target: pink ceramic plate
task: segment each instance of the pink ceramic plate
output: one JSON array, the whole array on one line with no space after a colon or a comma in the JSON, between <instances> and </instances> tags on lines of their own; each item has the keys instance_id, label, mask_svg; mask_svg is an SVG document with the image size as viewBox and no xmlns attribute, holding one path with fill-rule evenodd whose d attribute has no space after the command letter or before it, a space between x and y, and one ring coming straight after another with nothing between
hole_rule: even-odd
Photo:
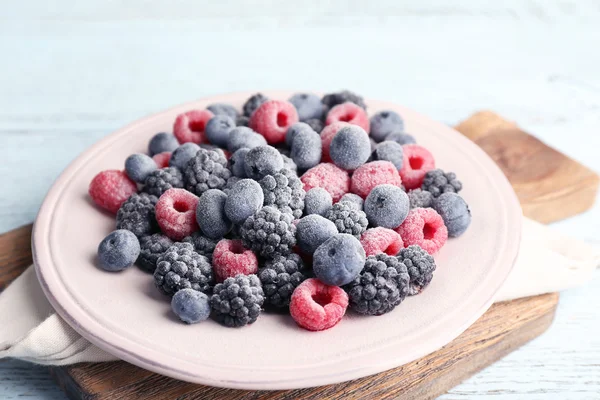
<instances>
[{"instance_id":1,"label":"pink ceramic plate","mask_svg":"<svg viewBox=\"0 0 600 400\"><path fill-rule=\"evenodd\" d=\"M176 115L190 109L202 109L212 102L229 102L239 107L251 93L238 93L209 98L179 106L136 122L110 135L82 154L63 172L46 197L35 224L33 242L36 270L45 293L56 310L70 325L91 342L120 358L144 368L182 380L221 387L248 389L288 389L329 384L358 378L399 366L437 350L459 335L487 310L512 267L518 251L521 226L521 211L513 190L500 170L482 150L454 130L398 105L377 101L368 101L369 113L384 109L394 109L405 118L407 131L432 152L439 167L456 172L464 185L463 195L471 207L473 218L471 226L462 237L449 241L436 257L438 267L431 284L422 294L407 299L391 313L377 317L360 317L350 313L333 329L315 334L298 328L290 316L263 314L254 325L238 329L225 328L212 321L190 326L178 322L171 313L169 300L154 288L151 276L134 267L120 273L106 273L95 266L97 244L114 228L114 218L102 212L92 204L87 195L88 184L99 171L106 169L122 169L126 157L133 152L144 152L151 136L160 131L170 131ZM270 98L287 99L292 92L266 92Z\"/></svg>"}]
</instances>

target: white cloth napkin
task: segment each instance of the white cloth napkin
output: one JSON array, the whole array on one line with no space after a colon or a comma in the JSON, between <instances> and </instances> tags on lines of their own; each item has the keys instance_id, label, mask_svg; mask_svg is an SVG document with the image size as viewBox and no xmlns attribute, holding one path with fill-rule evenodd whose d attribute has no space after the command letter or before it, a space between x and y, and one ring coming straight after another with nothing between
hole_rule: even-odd
<instances>
[{"instance_id":1,"label":"white cloth napkin","mask_svg":"<svg viewBox=\"0 0 600 400\"><path fill-rule=\"evenodd\" d=\"M0 295L0 358L9 357L21 359L40 364L53 365L63 365L81 362L95 362L116 360L117 358L92 344L83 338L56 314L45 297L37 280L33 267L30 267ZM590 279L594 270L600 263L600 249L594 248L582 242L565 236L525 217L520 251L514 269L495 300L501 301L567 289L582 284Z\"/></svg>"}]
</instances>

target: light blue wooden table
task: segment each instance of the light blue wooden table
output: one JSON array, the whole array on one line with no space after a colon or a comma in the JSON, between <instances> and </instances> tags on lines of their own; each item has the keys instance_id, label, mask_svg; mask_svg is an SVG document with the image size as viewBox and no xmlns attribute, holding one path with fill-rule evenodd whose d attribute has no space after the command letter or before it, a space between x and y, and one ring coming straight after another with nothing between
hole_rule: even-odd
<instances>
[{"instance_id":1,"label":"light blue wooden table","mask_svg":"<svg viewBox=\"0 0 600 400\"><path fill-rule=\"evenodd\" d=\"M451 125L480 108L493 109L569 155L600 172L600 8L596 1L426 1L404 2L306 1L293 3L270 1L225 2L177 1L58 1L3 1L0 14L0 233L32 221L51 182L78 153L111 131L139 117L185 101L220 92L266 88L297 88L328 91L348 87L366 96L402 103ZM600 324L597 311L600 300L600 275L598 271L590 285L563 293L555 323L546 334L450 391L442 399L480 398L484 393L499 399L600 399ZM43 368L15 361L0 362L0 399L20 398L65 399ZM600 246L600 202L590 212L556 224L556 228Z\"/></svg>"}]
</instances>

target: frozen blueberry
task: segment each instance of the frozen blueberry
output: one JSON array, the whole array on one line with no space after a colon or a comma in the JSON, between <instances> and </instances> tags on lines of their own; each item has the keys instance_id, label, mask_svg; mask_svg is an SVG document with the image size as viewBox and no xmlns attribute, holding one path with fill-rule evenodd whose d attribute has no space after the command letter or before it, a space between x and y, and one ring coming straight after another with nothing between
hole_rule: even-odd
<instances>
[{"instance_id":1,"label":"frozen blueberry","mask_svg":"<svg viewBox=\"0 0 600 400\"><path fill-rule=\"evenodd\" d=\"M127 176L134 181L139 183L143 183L149 174L158 168L156 162L150 157L144 154L139 153L133 154L128 157L125 162L125 169Z\"/></svg>"},{"instance_id":2,"label":"frozen blueberry","mask_svg":"<svg viewBox=\"0 0 600 400\"><path fill-rule=\"evenodd\" d=\"M343 201L347 202L351 204L358 210L363 210L364 201L363 200L360 196L353 193L347 193L342 196L342 197L339 201L339 202L343 202Z\"/></svg>"},{"instance_id":3,"label":"frozen blueberry","mask_svg":"<svg viewBox=\"0 0 600 400\"><path fill-rule=\"evenodd\" d=\"M171 301L171 306L174 313L184 322L190 324L197 323L205 320L209 318L211 310L208 296L202 292L189 288L179 290L175 293Z\"/></svg>"},{"instance_id":4,"label":"frozen blueberry","mask_svg":"<svg viewBox=\"0 0 600 400\"><path fill-rule=\"evenodd\" d=\"M304 122L308 125L316 132L320 134L324 127L324 124L322 120L320 119L309 119Z\"/></svg>"},{"instance_id":5,"label":"frozen blueberry","mask_svg":"<svg viewBox=\"0 0 600 400\"><path fill-rule=\"evenodd\" d=\"M272 175L280 171L284 167L283 159L278 150L271 146L266 145L252 148L245 156L244 161L244 166L247 176L258 181L267 175Z\"/></svg>"},{"instance_id":6,"label":"frozen blueberry","mask_svg":"<svg viewBox=\"0 0 600 400\"><path fill-rule=\"evenodd\" d=\"M374 151L372 155L372 160L390 161L399 171L402 167L403 163L403 147L398 142L386 140L378 144Z\"/></svg>"},{"instance_id":7,"label":"frozen blueberry","mask_svg":"<svg viewBox=\"0 0 600 400\"><path fill-rule=\"evenodd\" d=\"M289 102L293 104L297 111L300 122L311 119L322 119L324 111L324 107L319 97L313 94L307 93L298 93L289 98Z\"/></svg>"},{"instance_id":8,"label":"frozen blueberry","mask_svg":"<svg viewBox=\"0 0 600 400\"><path fill-rule=\"evenodd\" d=\"M366 256L365 252L359 240L350 234L337 234L327 240L317 248L313 255L313 270L317 278L324 283L333 286L341 286L352 282L359 274L362 270L365 264Z\"/></svg>"},{"instance_id":9,"label":"frozen blueberry","mask_svg":"<svg viewBox=\"0 0 600 400\"><path fill-rule=\"evenodd\" d=\"M239 116L237 109L233 106L229 104L223 103L215 103L208 106L207 109L212 112L215 116L220 115L224 115L229 117L234 120Z\"/></svg>"},{"instance_id":10,"label":"frozen blueberry","mask_svg":"<svg viewBox=\"0 0 600 400\"><path fill-rule=\"evenodd\" d=\"M287 146L291 146L294 138L298 133L305 131L314 131L309 125L303 122L298 122L296 123L291 125L288 129L286 133L285 140L285 144L286 142Z\"/></svg>"},{"instance_id":11,"label":"frozen blueberry","mask_svg":"<svg viewBox=\"0 0 600 400\"><path fill-rule=\"evenodd\" d=\"M112 232L106 237L102 241L99 245L98 250L98 258L100 266L105 270L113 272L120 271L132 265L136 260L140 253L140 244L138 239L131 231L120 229Z\"/></svg>"},{"instance_id":12,"label":"frozen blueberry","mask_svg":"<svg viewBox=\"0 0 600 400\"><path fill-rule=\"evenodd\" d=\"M382 184L373 188L365 200L364 205L364 210L367 216L369 223L374 226L380 226L385 228L394 229L401 225L406 218L410 208L409 199L406 193L400 188L394 185L386 184Z\"/></svg>"},{"instance_id":13,"label":"frozen blueberry","mask_svg":"<svg viewBox=\"0 0 600 400\"><path fill-rule=\"evenodd\" d=\"M240 116L236 118L236 126L240 126L247 127L249 126L249 117L244 116Z\"/></svg>"},{"instance_id":14,"label":"frozen blueberry","mask_svg":"<svg viewBox=\"0 0 600 400\"><path fill-rule=\"evenodd\" d=\"M338 230L333 222L317 214L312 214L306 216L301 219L296 226L296 237L298 246L306 253L311 254L323 243L330 238L338 234Z\"/></svg>"},{"instance_id":15,"label":"frozen blueberry","mask_svg":"<svg viewBox=\"0 0 600 400\"><path fill-rule=\"evenodd\" d=\"M161 132L152 137L149 143L148 147L148 151L151 156L164 152L171 152L175 150L179 145L177 138L172 134Z\"/></svg>"},{"instance_id":16,"label":"frozen blueberry","mask_svg":"<svg viewBox=\"0 0 600 400\"><path fill-rule=\"evenodd\" d=\"M294 135L292 140L290 156L300 170L307 170L319 164L322 154L322 143L320 135L309 128L310 129L303 130Z\"/></svg>"},{"instance_id":17,"label":"frozen blueberry","mask_svg":"<svg viewBox=\"0 0 600 400\"><path fill-rule=\"evenodd\" d=\"M239 149L233 153L229 160L229 166L231 170L233 175L239 178L245 178L247 177L245 169L245 156L251 149L244 147Z\"/></svg>"},{"instance_id":18,"label":"frozen blueberry","mask_svg":"<svg viewBox=\"0 0 600 400\"><path fill-rule=\"evenodd\" d=\"M176 148L172 153L169 163L169 167L175 167L182 171L186 169L189 160L193 158L201 148L195 143L188 142Z\"/></svg>"},{"instance_id":19,"label":"frozen blueberry","mask_svg":"<svg viewBox=\"0 0 600 400\"><path fill-rule=\"evenodd\" d=\"M398 113L388 110L381 111L373 115L370 119L370 135L375 141L380 142L384 140L386 136L393 132L401 132L404 128L404 122Z\"/></svg>"},{"instance_id":20,"label":"frozen blueberry","mask_svg":"<svg viewBox=\"0 0 600 400\"><path fill-rule=\"evenodd\" d=\"M196 210L196 218L199 226L205 236L211 239L219 239L226 235L232 228L232 224L225 215L224 209L227 195L219 189L209 189L202 194L199 199Z\"/></svg>"},{"instance_id":21,"label":"frozen blueberry","mask_svg":"<svg viewBox=\"0 0 600 400\"><path fill-rule=\"evenodd\" d=\"M433 207L442 218L448 231L448 236L453 237L458 237L464 233L470 224L471 220L471 212L466 202L460 195L450 192L442 194L433 200Z\"/></svg>"},{"instance_id":22,"label":"frozen blueberry","mask_svg":"<svg viewBox=\"0 0 600 400\"><path fill-rule=\"evenodd\" d=\"M257 212L263 206L264 196L263 191L259 183L251 179L242 179L237 182L229 189L227 198L225 202L225 214L228 219L235 224L241 224L250 216Z\"/></svg>"},{"instance_id":23,"label":"frozen blueberry","mask_svg":"<svg viewBox=\"0 0 600 400\"><path fill-rule=\"evenodd\" d=\"M256 93L249 98L243 105L243 114L247 117L251 117L254 112L265 102L269 100L269 98L265 96L261 93Z\"/></svg>"},{"instance_id":24,"label":"frozen blueberry","mask_svg":"<svg viewBox=\"0 0 600 400\"><path fill-rule=\"evenodd\" d=\"M224 147L228 144L229 133L232 129L236 127L235 121L230 117L226 115L217 115L210 119L206 125L205 129L205 133L208 140L213 144L220 147Z\"/></svg>"},{"instance_id":25,"label":"frozen blueberry","mask_svg":"<svg viewBox=\"0 0 600 400\"><path fill-rule=\"evenodd\" d=\"M387 141L394 141L401 145L410 144L414 144L416 143L416 139L411 135L403 132L393 132L386 136L384 140Z\"/></svg>"},{"instance_id":26,"label":"frozen blueberry","mask_svg":"<svg viewBox=\"0 0 600 400\"><path fill-rule=\"evenodd\" d=\"M335 135L330 145L330 156L335 165L343 169L350 170L354 170L367 161L370 155L370 142L367 134L361 127L354 125L341 128Z\"/></svg>"},{"instance_id":27,"label":"frozen blueberry","mask_svg":"<svg viewBox=\"0 0 600 400\"><path fill-rule=\"evenodd\" d=\"M327 211L331 208L332 204L332 197L328 191L320 187L316 187L311 189L306 193L304 201L304 211L305 215L316 214L324 216Z\"/></svg>"},{"instance_id":28,"label":"frozen blueberry","mask_svg":"<svg viewBox=\"0 0 600 400\"><path fill-rule=\"evenodd\" d=\"M244 147L248 148L252 148L263 145L267 145L266 139L261 135L257 133L250 128L242 126L238 126L230 131L227 146L229 151L233 153L239 149Z\"/></svg>"}]
</instances>

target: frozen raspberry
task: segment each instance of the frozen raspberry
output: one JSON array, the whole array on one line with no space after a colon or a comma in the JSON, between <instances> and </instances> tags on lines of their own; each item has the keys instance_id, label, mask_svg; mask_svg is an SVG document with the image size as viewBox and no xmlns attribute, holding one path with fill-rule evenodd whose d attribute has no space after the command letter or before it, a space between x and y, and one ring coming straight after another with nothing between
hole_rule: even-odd
<instances>
[{"instance_id":1,"label":"frozen raspberry","mask_svg":"<svg viewBox=\"0 0 600 400\"><path fill-rule=\"evenodd\" d=\"M334 326L341 320L344 315L348 305L348 296L344 290L339 287L326 285L316 279L312 278L306 280L295 289L291 297L290 306L290 313L292 317L299 326L310 331L320 331L328 329Z\"/></svg>"},{"instance_id":2,"label":"frozen raspberry","mask_svg":"<svg viewBox=\"0 0 600 400\"><path fill-rule=\"evenodd\" d=\"M337 105L347 102L351 102L356 104L366 111L366 107L367 108L363 98L359 95L348 90L344 90L339 92L326 94L321 100L323 104L330 108L332 108Z\"/></svg>"},{"instance_id":3,"label":"frozen raspberry","mask_svg":"<svg viewBox=\"0 0 600 400\"><path fill-rule=\"evenodd\" d=\"M129 178L124 171L114 170L107 170L101 172L94 177L89 186L88 192L93 201L100 207L113 213L117 213L122 204L133 194L137 192L137 184Z\"/></svg>"},{"instance_id":4,"label":"frozen raspberry","mask_svg":"<svg viewBox=\"0 0 600 400\"><path fill-rule=\"evenodd\" d=\"M160 197L156 205L156 219L163 233L170 238L177 241L181 240L199 229L196 219L196 209L198 201L198 197L183 189L169 189Z\"/></svg>"},{"instance_id":5,"label":"frozen raspberry","mask_svg":"<svg viewBox=\"0 0 600 400\"><path fill-rule=\"evenodd\" d=\"M157 165L159 169L165 168L169 166L170 159L172 153L170 152L163 152L161 153L155 154L152 158L155 162Z\"/></svg>"},{"instance_id":6,"label":"frozen raspberry","mask_svg":"<svg viewBox=\"0 0 600 400\"><path fill-rule=\"evenodd\" d=\"M263 103L252 115L250 121L250 127L257 132L264 136L269 144L275 144L284 142L287 130L293 124L298 122L298 115L294 106L287 101L271 100Z\"/></svg>"},{"instance_id":7,"label":"frozen raspberry","mask_svg":"<svg viewBox=\"0 0 600 400\"><path fill-rule=\"evenodd\" d=\"M321 139L322 147L322 162L331 162L330 151L330 145L334 137L341 128L351 125L346 122L336 122L327 126L322 130L320 135Z\"/></svg>"},{"instance_id":8,"label":"frozen raspberry","mask_svg":"<svg viewBox=\"0 0 600 400\"><path fill-rule=\"evenodd\" d=\"M457 178L455 173L451 172L446 173L440 169L433 169L426 173L421 186L423 190L427 190L436 198L445 193L458 193L462 188L462 183Z\"/></svg>"},{"instance_id":9,"label":"frozen raspberry","mask_svg":"<svg viewBox=\"0 0 600 400\"><path fill-rule=\"evenodd\" d=\"M402 181L395 166L390 161L372 161L359 167L353 172L350 191L364 198L366 198L373 188L382 184L388 184L401 187Z\"/></svg>"},{"instance_id":10,"label":"frozen raspberry","mask_svg":"<svg viewBox=\"0 0 600 400\"><path fill-rule=\"evenodd\" d=\"M346 103L340 104L332 108L327 115L326 122L326 126L336 122L346 122L353 125L357 125L364 129L367 132L369 132L370 126L369 118L365 110L355 104L347 101Z\"/></svg>"},{"instance_id":11,"label":"frozen raspberry","mask_svg":"<svg viewBox=\"0 0 600 400\"><path fill-rule=\"evenodd\" d=\"M332 197L333 201L337 202L343 195L349 191L350 187L350 178L348 172L330 163L322 163L305 172L300 179L304 185L304 190L307 191L316 187L321 187L328 191Z\"/></svg>"},{"instance_id":12,"label":"frozen raspberry","mask_svg":"<svg viewBox=\"0 0 600 400\"><path fill-rule=\"evenodd\" d=\"M377 227L369 229L362 234L360 241L364 249L367 256L383 253L393 256L397 255L404 246L401 236L396 232L394 230L381 227Z\"/></svg>"},{"instance_id":13,"label":"frozen raspberry","mask_svg":"<svg viewBox=\"0 0 600 400\"><path fill-rule=\"evenodd\" d=\"M205 133L205 127L209 120L215 116L211 111L205 110L192 110L185 113L178 115L174 124L174 134L175 136L181 144L189 142L198 143L208 143Z\"/></svg>"},{"instance_id":14,"label":"frozen raspberry","mask_svg":"<svg viewBox=\"0 0 600 400\"><path fill-rule=\"evenodd\" d=\"M418 245L431 254L435 253L446 243L448 236L448 231L441 216L433 208L416 208L411 210L405 220L396 230L401 236L405 246Z\"/></svg>"},{"instance_id":15,"label":"frozen raspberry","mask_svg":"<svg viewBox=\"0 0 600 400\"><path fill-rule=\"evenodd\" d=\"M420 187L427 172L435 168L435 163L432 154L425 148L416 144L403 145L404 154L403 165L400 174L404 185L408 190L418 188Z\"/></svg>"},{"instance_id":16,"label":"frozen raspberry","mask_svg":"<svg viewBox=\"0 0 600 400\"><path fill-rule=\"evenodd\" d=\"M213 269L217 282L222 282L229 277L234 277L239 274L248 275L257 273L258 269L258 260L256 256L251 250L244 248L241 240L233 240L223 239L217 243L214 251L212 261Z\"/></svg>"}]
</instances>

